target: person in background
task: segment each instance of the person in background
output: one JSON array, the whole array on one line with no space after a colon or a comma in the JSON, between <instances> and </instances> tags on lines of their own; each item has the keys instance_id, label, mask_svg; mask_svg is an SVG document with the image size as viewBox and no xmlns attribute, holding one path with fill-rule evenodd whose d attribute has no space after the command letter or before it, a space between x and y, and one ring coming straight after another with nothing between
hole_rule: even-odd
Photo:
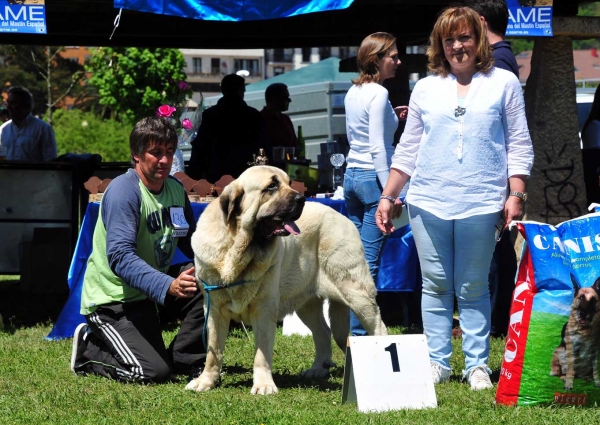
<instances>
[{"instance_id":1,"label":"person in background","mask_svg":"<svg viewBox=\"0 0 600 425\"><path fill-rule=\"evenodd\" d=\"M212 183L216 182L224 175L230 175L235 178L248 168L248 162L252 161L253 157L262 147L268 155L271 150L266 144L264 139L262 119L258 110L249 106L244 102L245 84L244 78L235 74L229 74L222 79L221 84L222 98L213 106L203 112L201 124L197 136L191 144L192 150L188 170L190 177L197 179L205 179Z\"/></svg>"},{"instance_id":2,"label":"person in background","mask_svg":"<svg viewBox=\"0 0 600 425\"><path fill-rule=\"evenodd\" d=\"M582 149L600 149L600 90L597 88L595 92L593 102L588 116L582 127L581 135L582 143Z\"/></svg>"},{"instance_id":3,"label":"person in background","mask_svg":"<svg viewBox=\"0 0 600 425\"><path fill-rule=\"evenodd\" d=\"M5 123L10 119L7 107L5 107L7 106L3 104L1 105L0 106L0 125Z\"/></svg>"},{"instance_id":4,"label":"person in background","mask_svg":"<svg viewBox=\"0 0 600 425\"><path fill-rule=\"evenodd\" d=\"M596 203L600 203L600 187L598 183L600 179L600 89L596 88L592 105L589 114L582 127L581 134L582 159L586 196L588 204Z\"/></svg>"},{"instance_id":5,"label":"person in background","mask_svg":"<svg viewBox=\"0 0 600 425\"><path fill-rule=\"evenodd\" d=\"M11 120L5 123L2 127L0 138L2 145L6 150L6 160L13 161L19 161L40 162L54 160L57 156L57 147L54 132L50 125L31 114L34 104L32 95L25 87L13 86L8 89L7 109Z\"/></svg>"},{"instance_id":6,"label":"person in background","mask_svg":"<svg viewBox=\"0 0 600 425\"><path fill-rule=\"evenodd\" d=\"M514 282L517 269L517 259L509 229L503 229L499 240L496 245L491 262L488 281L489 285L491 308L491 322L490 335L494 337L500 337L507 334L513 290L515 286ZM470 7L480 15L488 40L493 50L494 66L512 72L518 79L519 75L518 65L511 49L511 43L504 40L509 17L508 10L505 0L467 0L465 6Z\"/></svg>"},{"instance_id":7,"label":"person in background","mask_svg":"<svg viewBox=\"0 0 600 425\"><path fill-rule=\"evenodd\" d=\"M452 7L443 11L435 23L427 49L429 76L418 81L412 91L406 127L393 156L389 179L383 191L376 215L377 226L387 234L394 230L390 217L398 195L410 177L411 183L406 198L410 223L419 257L423 279L422 300L422 319L429 349L432 378L436 384L449 380L451 373L450 359L452 352L451 337L455 295L457 300L465 364L462 375L473 391L492 388L487 364L489 355L490 305L488 286L488 272L495 244L495 232L502 219L507 223L521 218L526 197L526 181L533 163L533 151L525 114L523 94L519 81L513 73L493 66L492 51L479 15L472 9L464 7ZM507 180L511 193L506 193Z\"/></svg>"},{"instance_id":8,"label":"person in background","mask_svg":"<svg viewBox=\"0 0 600 425\"><path fill-rule=\"evenodd\" d=\"M487 38L493 50L494 66L512 72L519 78L519 68L511 48L511 42L504 40L509 18L508 8L505 0L466 0L464 6L469 7L476 11L480 16L486 33Z\"/></svg>"},{"instance_id":9,"label":"person in background","mask_svg":"<svg viewBox=\"0 0 600 425\"><path fill-rule=\"evenodd\" d=\"M346 128L349 150L343 184L345 200L349 218L355 225L359 231L373 280L377 283L377 278L385 236L376 226L375 215L381 193L387 182L393 149L393 136L398 127L399 119L390 102L388 91L381 85L384 80L394 77L397 69L400 64L395 37L388 33L378 32L368 36L362 41L357 54L359 75L345 96ZM352 311L349 316L352 335L365 335L366 332Z\"/></svg>"},{"instance_id":10,"label":"person in background","mask_svg":"<svg viewBox=\"0 0 600 425\"><path fill-rule=\"evenodd\" d=\"M407 106L409 104L410 96L410 82L408 73L403 69L405 65L402 65L397 68L395 75L391 78L386 79L382 83L383 87L387 89L389 93L389 99L393 108L404 116L406 116ZM400 119L398 127L394 135L394 146L396 146L403 132L406 123L406 119Z\"/></svg>"},{"instance_id":11,"label":"person in background","mask_svg":"<svg viewBox=\"0 0 600 425\"><path fill-rule=\"evenodd\" d=\"M207 354L202 342L204 315L201 291L198 290L193 267L181 270L179 266L170 266L177 247L189 258L194 258L190 242L196 223L191 206L184 188L178 180L169 175L178 139L175 127L165 118L149 117L137 122L130 136L130 150L133 169L111 181L103 197L93 237L93 249L85 272L81 301L81 312L87 322L79 325L74 333L71 363L71 370L78 374L95 374L124 382L159 383L168 381L173 373L198 376ZM164 345L158 311L158 304L164 316L176 316L182 320L179 331L167 350ZM168 274L170 267L176 269L175 278Z\"/></svg>"},{"instance_id":12,"label":"person in background","mask_svg":"<svg viewBox=\"0 0 600 425\"><path fill-rule=\"evenodd\" d=\"M264 123L267 143L270 146L280 146L297 148L298 141L293 124L289 116L283 113L288 110L291 101L289 92L287 86L282 83L273 83L266 88L265 93L266 106L260 112Z\"/></svg>"}]
</instances>

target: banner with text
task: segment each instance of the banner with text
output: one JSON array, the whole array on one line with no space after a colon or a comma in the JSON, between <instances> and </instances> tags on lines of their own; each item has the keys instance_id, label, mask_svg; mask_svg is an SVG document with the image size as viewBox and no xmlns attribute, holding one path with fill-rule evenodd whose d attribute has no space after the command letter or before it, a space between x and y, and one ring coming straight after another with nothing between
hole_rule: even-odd
<instances>
[{"instance_id":1,"label":"banner with text","mask_svg":"<svg viewBox=\"0 0 600 425\"><path fill-rule=\"evenodd\" d=\"M310 13L344 9L348 8L354 0L218 0L114 0L114 7L118 9L126 9L159 14L176 16L193 19L223 21L239 21L262 20L283 18Z\"/></svg>"},{"instance_id":2,"label":"banner with text","mask_svg":"<svg viewBox=\"0 0 600 425\"><path fill-rule=\"evenodd\" d=\"M506 36L553 36L552 24L553 6L553 0L506 0L509 11L509 19L506 32Z\"/></svg>"},{"instance_id":3,"label":"banner with text","mask_svg":"<svg viewBox=\"0 0 600 425\"><path fill-rule=\"evenodd\" d=\"M7 33L24 33L47 34L45 10L45 0L0 0L0 32Z\"/></svg>"}]
</instances>

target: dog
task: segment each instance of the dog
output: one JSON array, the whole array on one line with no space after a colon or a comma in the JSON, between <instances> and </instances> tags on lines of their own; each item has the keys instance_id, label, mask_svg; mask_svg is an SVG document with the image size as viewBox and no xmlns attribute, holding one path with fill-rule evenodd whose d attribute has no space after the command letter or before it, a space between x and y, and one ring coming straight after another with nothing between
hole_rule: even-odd
<instances>
[{"instance_id":1,"label":"dog","mask_svg":"<svg viewBox=\"0 0 600 425\"><path fill-rule=\"evenodd\" d=\"M564 382L564 388L568 391L572 390L574 378L583 379L588 381L593 378L596 386L600 388L600 381L598 369L598 357L600 349L600 278L590 287L581 288L575 277L570 275L574 289L574 299L572 303L569 319L562 329L561 336L561 344L555 349L552 360L550 376L559 376Z\"/></svg>"},{"instance_id":2,"label":"dog","mask_svg":"<svg viewBox=\"0 0 600 425\"><path fill-rule=\"evenodd\" d=\"M349 327L349 307L353 310L370 335L387 335L376 301L376 288L370 273L358 231L351 221L333 209L315 202L305 202L305 197L290 187L290 177L280 169L269 166L253 166L228 185L217 199L210 203L198 220L197 229L192 238L197 278L205 295L207 310L207 356L204 369L200 376L189 382L185 389L204 391L214 388L218 382L223 359L224 347L231 319L252 325L255 341L255 351L252 394L270 394L279 392L272 378L272 361L277 322L294 310L312 332L316 353L312 366L302 374L310 378L326 378L332 365L331 334L339 347L345 352ZM329 299L330 330L323 315L323 299ZM204 285L224 288L207 292Z\"/></svg>"}]
</instances>

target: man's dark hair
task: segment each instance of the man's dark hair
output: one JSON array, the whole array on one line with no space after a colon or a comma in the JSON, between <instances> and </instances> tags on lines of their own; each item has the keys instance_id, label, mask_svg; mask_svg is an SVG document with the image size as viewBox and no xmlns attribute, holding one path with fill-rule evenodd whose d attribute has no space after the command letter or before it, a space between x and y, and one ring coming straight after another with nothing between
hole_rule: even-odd
<instances>
[{"instance_id":1,"label":"man's dark hair","mask_svg":"<svg viewBox=\"0 0 600 425\"><path fill-rule=\"evenodd\" d=\"M509 17L508 8L505 0L466 0L464 5L473 9L480 15L484 17L488 25L488 29L495 34L504 37L507 27Z\"/></svg>"},{"instance_id":2,"label":"man's dark hair","mask_svg":"<svg viewBox=\"0 0 600 425\"><path fill-rule=\"evenodd\" d=\"M163 145L176 147L178 142L178 137L176 128L168 119L160 117L146 117L136 123L130 135L130 152L132 165L135 165L134 155L140 157L146 151L152 142L158 145Z\"/></svg>"},{"instance_id":3,"label":"man's dark hair","mask_svg":"<svg viewBox=\"0 0 600 425\"><path fill-rule=\"evenodd\" d=\"M265 91L265 101L268 103L273 100L277 98L281 98L285 96L288 97L289 95L287 86L283 83L274 83L269 85Z\"/></svg>"},{"instance_id":4,"label":"man's dark hair","mask_svg":"<svg viewBox=\"0 0 600 425\"><path fill-rule=\"evenodd\" d=\"M7 95L19 96L24 102L28 107L31 112L34 106L34 102L33 97L30 91L24 87L18 86L11 86L7 91Z\"/></svg>"},{"instance_id":5,"label":"man's dark hair","mask_svg":"<svg viewBox=\"0 0 600 425\"><path fill-rule=\"evenodd\" d=\"M224 77L221 81L221 91L224 96L235 95L239 93L240 91L244 92L245 82L244 78L236 74L229 74Z\"/></svg>"}]
</instances>

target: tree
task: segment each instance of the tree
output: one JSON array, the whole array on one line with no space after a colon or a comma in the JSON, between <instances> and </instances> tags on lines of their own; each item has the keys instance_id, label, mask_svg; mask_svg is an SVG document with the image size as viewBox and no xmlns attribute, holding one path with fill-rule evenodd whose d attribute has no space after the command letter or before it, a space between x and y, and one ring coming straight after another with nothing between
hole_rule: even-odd
<instances>
[{"instance_id":1,"label":"tree","mask_svg":"<svg viewBox=\"0 0 600 425\"><path fill-rule=\"evenodd\" d=\"M130 125L109 119L102 119L96 114L75 109L67 111L59 108L54 115L54 127L59 155L67 153L93 153L101 155L104 162L126 162L130 161L129 137L131 130Z\"/></svg>"},{"instance_id":2,"label":"tree","mask_svg":"<svg viewBox=\"0 0 600 425\"><path fill-rule=\"evenodd\" d=\"M592 4L580 5L578 11L578 16L600 16L600 3L597 2ZM586 40L573 40L573 49L576 50L596 48L600 48L600 42L596 39L590 39Z\"/></svg>"},{"instance_id":3,"label":"tree","mask_svg":"<svg viewBox=\"0 0 600 425\"><path fill-rule=\"evenodd\" d=\"M91 50L91 58L86 70L92 74L88 84L96 87L99 97L99 103L112 118L132 123L146 116L153 115L157 107L165 100L166 94L178 80L185 79L185 60L180 50L159 48L150 49L136 48L115 48L103 47Z\"/></svg>"},{"instance_id":4,"label":"tree","mask_svg":"<svg viewBox=\"0 0 600 425\"><path fill-rule=\"evenodd\" d=\"M514 55L516 56L520 53L524 51L528 51L533 49L533 46L534 42L529 40L521 39L511 39L511 48Z\"/></svg>"},{"instance_id":5,"label":"tree","mask_svg":"<svg viewBox=\"0 0 600 425\"><path fill-rule=\"evenodd\" d=\"M57 107L61 106L66 96L76 96L82 89L80 82L84 76L83 68L77 63L64 59L60 54L64 47L48 46L28 46L9 45L0 47L0 55L4 57L4 67L0 67L0 80L7 82L12 86L20 85L27 88L33 95L35 105L32 114L46 114L47 120L52 125L52 111Z\"/></svg>"}]
</instances>

